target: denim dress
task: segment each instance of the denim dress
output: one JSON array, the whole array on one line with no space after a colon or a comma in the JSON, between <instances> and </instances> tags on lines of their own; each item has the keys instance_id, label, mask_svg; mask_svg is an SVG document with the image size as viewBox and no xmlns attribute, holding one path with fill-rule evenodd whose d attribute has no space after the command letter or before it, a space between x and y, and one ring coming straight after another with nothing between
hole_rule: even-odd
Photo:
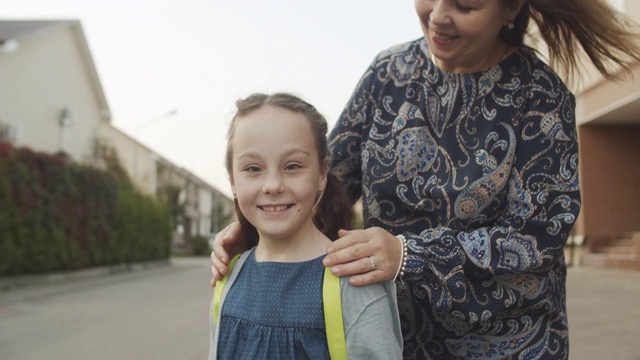
<instances>
[{"instance_id":1,"label":"denim dress","mask_svg":"<svg viewBox=\"0 0 640 360\"><path fill-rule=\"evenodd\" d=\"M292 263L276 262L257 262L255 258L255 249L253 249L227 296L221 311L220 333L217 359L329 359L325 329L322 299L322 289L324 269L322 262L323 256L309 261Z\"/></svg>"}]
</instances>

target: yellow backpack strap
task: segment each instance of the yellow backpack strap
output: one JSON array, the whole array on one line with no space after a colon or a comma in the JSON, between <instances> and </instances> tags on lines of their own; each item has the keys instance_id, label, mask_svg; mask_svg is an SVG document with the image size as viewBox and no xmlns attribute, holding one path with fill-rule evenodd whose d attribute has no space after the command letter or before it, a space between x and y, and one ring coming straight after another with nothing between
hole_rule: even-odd
<instances>
[{"instance_id":1,"label":"yellow backpack strap","mask_svg":"<svg viewBox=\"0 0 640 360\"><path fill-rule=\"evenodd\" d=\"M225 285L231 273L233 267L241 255L236 255L230 262L228 266L227 273L222 279L218 281L214 289L213 302L212 313L214 325L216 323L219 315L219 308L222 295Z\"/></svg>"},{"instance_id":2,"label":"yellow backpack strap","mask_svg":"<svg viewBox=\"0 0 640 360\"><path fill-rule=\"evenodd\" d=\"M330 357L333 360L347 360L347 355L346 342L345 338L341 302L340 279L331 273L330 268L325 268L323 286L323 303L326 333Z\"/></svg>"}]
</instances>

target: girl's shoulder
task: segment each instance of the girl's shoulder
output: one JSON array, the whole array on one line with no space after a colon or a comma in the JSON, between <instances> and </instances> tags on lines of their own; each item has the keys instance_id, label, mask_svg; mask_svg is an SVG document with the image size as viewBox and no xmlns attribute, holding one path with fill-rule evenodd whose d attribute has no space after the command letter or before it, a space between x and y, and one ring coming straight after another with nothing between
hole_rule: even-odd
<instances>
[{"instance_id":1,"label":"girl's shoulder","mask_svg":"<svg viewBox=\"0 0 640 360\"><path fill-rule=\"evenodd\" d=\"M228 281L233 282L244 265L249 257L250 257L255 249L255 247L253 248L235 256L235 257L230 260L227 276L228 277Z\"/></svg>"}]
</instances>

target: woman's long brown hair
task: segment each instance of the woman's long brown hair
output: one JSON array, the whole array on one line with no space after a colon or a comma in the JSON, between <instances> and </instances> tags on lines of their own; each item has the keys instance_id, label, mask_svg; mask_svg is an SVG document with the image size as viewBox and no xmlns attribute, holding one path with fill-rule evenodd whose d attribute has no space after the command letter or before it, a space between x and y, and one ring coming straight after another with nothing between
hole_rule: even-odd
<instances>
[{"instance_id":1,"label":"woman's long brown hair","mask_svg":"<svg viewBox=\"0 0 640 360\"><path fill-rule=\"evenodd\" d=\"M612 79L619 79L625 74L631 74L633 65L640 62L640 35L637 24L616 11L603 0L524 0L524 4L514 21L513 29L502 28L500 37L510 45L522 45L530 20L534 21L540 31L540 35L549 49L550 65L564 71L569 80L574 79L582 59L580 48L584 51L597 70L606 77ZM503 7L513 6L515 0L501 0Z\"/></svg>"}]
</instances>

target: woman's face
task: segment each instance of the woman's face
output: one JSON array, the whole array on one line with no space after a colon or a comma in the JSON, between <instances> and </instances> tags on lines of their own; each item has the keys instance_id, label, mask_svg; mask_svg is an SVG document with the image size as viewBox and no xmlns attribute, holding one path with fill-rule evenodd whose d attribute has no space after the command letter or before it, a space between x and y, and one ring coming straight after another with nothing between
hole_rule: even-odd
<instances>
[{"instance_id":1,"label":"woman's face","mask_svg":"<svg viewBox=\"0 0 640 360\"><path fill-rule=\"evenodd\" d=\"M501 28L514 19L522 5L521 0L513 0L513 6L508 8L504 7L501 0L415 0L415 5L428 46L430 52L438 61L437 65L444 70L459 73L480 71L498 63L506 53L507 45L498 38Z\"/></svg>"}]
</instances>

